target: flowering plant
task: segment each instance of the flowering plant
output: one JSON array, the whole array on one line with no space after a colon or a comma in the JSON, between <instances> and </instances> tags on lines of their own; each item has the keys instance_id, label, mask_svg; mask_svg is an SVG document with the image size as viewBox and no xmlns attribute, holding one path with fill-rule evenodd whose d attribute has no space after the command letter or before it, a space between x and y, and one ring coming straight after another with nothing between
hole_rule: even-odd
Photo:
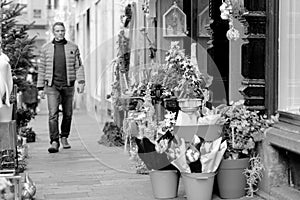
<instances>
[{"instance_id":1,"label":"flowering plant","mask_svg":"<svg viewBox=\"0 0 300 200\"><path fill-rule=\"evenodd\" d=\"M211 83L211 78L200 73L196 68L191 62L190 60L186 60L183 64L184 73L179 83L178 88L177 90L180 92L178 98L195 98L204 99L205 97L204 98L205 92L208 90L206 89Z\"/></svg>"},{"instance_id":2,"label":"flowering plant","mask_svg":"<svg viewBox=\"0 0 300 200\"><path fill-rule=\"evenodd\" d=\"M229 40L237 40L240 36L239 32L238 30L234 28L233 22L233 18L237 18L241 16L244 12L244 6L242 1L236 0L223 0L223 2L221 6L220 5L221 17L224 20L229 20L229 30L228 30L226 35Z\"/></svg>"},{"instance_id":3,"label":"flowering plant","mask_svg":"<svg viewBox=\"0 0 300 200\"><path fill-rule=\"evenodd\" d=\"M248 110L244 104L244 100L240 100L227 107L224 107L223 111L223 115L226 121L223 127L224 136L227 141L228 145L224 158L229 159L237 159L242 158L249 157L254 154L255 146L256 142L262 141L264 137L264 133L267 128L272 124L278 121L278 115L270 117L272 119L268 119L266 115L260 115L258 111L254 111Z\"/></svg>"},{"instance_id":4,"label":"flowering plant","mask_svg":"<svg viewBox=\"0 0 300 200\"><path fill-rule=\"evenodd\" d=\"M163 67L166 74L163 81L163 86L165 90L166 93L173 93L174 96L175 90L173 90L177 87L179 82L183 75L184 71L182 63L186 59L185 55L184 50L180 48L178 40L174 42L171 42L171 44L170 48L166 54L166 58L165 59L166 63Z\"/></svg>"},{"instance_id":5,"label":"flowering plant","mask_svg":"<svg viewBox=\"0 0 300 200\"><path fill-rule=\"evenodd\" d=\"M171 46L167 53L166 60L165 68L166 74L163 84L166 93L171 92L179 98L197 98L204 99L204 90L211 84L212 78L201 73L198 69L192 62L190 58L186 56L184 50L179 47L179 41L171 42Z\"/></svg>"}]
</instances>

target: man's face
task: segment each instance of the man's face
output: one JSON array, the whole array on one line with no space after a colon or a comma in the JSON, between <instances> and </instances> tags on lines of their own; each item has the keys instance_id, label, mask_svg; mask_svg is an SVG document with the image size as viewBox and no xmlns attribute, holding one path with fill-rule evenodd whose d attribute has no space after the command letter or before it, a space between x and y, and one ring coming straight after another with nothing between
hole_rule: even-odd
<instances>
[{"instance_id":1,"label":"man's face","mask_svg":"<svg viewBox=\"0 0 300 200\"><path fill-rule=\"evenodd\" d=\"M65 35L65 29L64 27L60 25L57 25L53 27L53 32L55 39L56 40L58 41L64 39Z\"/></svg>"}]
</instances>

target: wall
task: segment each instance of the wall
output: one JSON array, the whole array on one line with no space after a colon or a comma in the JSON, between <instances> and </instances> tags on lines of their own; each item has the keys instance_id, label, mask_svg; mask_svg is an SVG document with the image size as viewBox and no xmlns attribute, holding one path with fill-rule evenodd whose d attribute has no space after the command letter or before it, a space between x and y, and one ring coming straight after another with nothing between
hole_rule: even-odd
<instances>
[{"instance_id":1,"label":"wall","mask_svg":"<svg viewBox=\"0 0 300 200\"><path fill-rule=\"evenodd\" d=\"M98 110L99 112L105 110L110 109L110 101L106 99L106 95L111 93L112 76L113 75L111 63L116 55L116 39L120 29L120 18L122 5L120 0L116 0L108 1L102 0L95 1L82 0L76 1L75 24L76 29L75 34L75 40L79 45L86 72L86 106L89 111L93 111Z\"/></svg>"}]
</instances>

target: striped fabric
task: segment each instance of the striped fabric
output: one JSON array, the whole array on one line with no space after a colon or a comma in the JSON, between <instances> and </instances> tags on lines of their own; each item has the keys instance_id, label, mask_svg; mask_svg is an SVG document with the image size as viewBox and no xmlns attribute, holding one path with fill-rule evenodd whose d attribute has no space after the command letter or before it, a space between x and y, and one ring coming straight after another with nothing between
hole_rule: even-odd
<instances>
[{"instance_id":1,"label":"striped fabric","mask_svg":"<svg viewBox=\"0 0 300 200\"><path fill-rule=\"evenodd\" d=\"M69 85L76 80L79 82L84 82L85 79L84 70L80 56L80 53L77 45L67 40L67 44L65 46L66 65L67 71L67 84ZM38 68L38 76L37 87L41 88L45 86L45 84L48 84L48 86L52 86L53 76L53 67L54 45L51 41L43 46L42 51L41 49L40 62Z\"/></svg>"}]
</instances>

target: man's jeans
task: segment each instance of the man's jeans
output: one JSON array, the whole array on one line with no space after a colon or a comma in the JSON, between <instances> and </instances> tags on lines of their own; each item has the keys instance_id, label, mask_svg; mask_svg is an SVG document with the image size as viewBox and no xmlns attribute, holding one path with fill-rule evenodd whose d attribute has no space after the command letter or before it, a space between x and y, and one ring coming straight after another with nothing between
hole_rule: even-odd
<instances>
[{"instance_id":1,"label":"man's jeans","mask_svg":"<svg viewBox=\"0 0 300 200\"><path fill-rule=\"evenodd\" d=\"M73 109L73 105L74 87L63 87L51 86L53 87L46 86L46 91L48 102L49 118L49 122L50 144L54 141L59 142L59 136L61 137L68 137L70 132L72 117ZM62 106L63 116L61 126L61 134L59 135L59 107L60 103Z\"/></svg>"}]
</instances>

